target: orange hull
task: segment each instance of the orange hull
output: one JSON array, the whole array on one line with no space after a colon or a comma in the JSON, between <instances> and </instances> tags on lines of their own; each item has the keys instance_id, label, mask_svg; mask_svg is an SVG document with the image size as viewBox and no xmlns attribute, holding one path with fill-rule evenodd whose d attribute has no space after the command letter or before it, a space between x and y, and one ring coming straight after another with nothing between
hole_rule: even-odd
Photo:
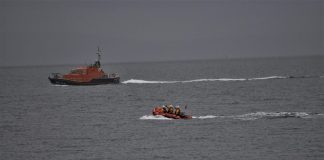
<instances>
[{"instance_id":1,"label":"orange hull","mask_svg":"<svg viewBox=\"0 0 324 160\"><path fill-rule=\"evenodd\" d=\"M105 76L105 74L102 69L94 67L81 67L76 69L72 71L71 72L71 73L63 75L63 79L66 80L81 82L89 82L93 79L97 79Z\"/></svg>"}]
</instances>

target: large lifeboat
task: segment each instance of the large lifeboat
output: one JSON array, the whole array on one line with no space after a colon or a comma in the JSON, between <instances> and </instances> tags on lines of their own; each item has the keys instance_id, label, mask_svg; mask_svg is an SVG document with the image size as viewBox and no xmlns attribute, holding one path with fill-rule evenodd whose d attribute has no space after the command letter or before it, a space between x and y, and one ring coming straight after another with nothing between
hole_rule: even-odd
<instances>
[{"instance_id":1,"label":"large lifeboat","mask_svg":"<svg viewBox=\"0 0 324 160\"><path fill-rule=\"evenodd\" d=\"M179 114L178 115L173 113L169 113L164 110L163 107L158 106L154 108L152 112L153 115L160 115L168 118L177 119L192 119L192 116L189 115Z\"/></svg>"},{"instance_id":2,"label":"large lifeboat","mask_svg":"<svg viewBox=\"0 0 324 160\"><path fill-rule=\"evenodd\" d=\"M112 83L116 84L120 83L120 78L118 74L116 73L110 73L112 74L105 73L101 67L100 59L101 57L101 51L99 47L98 48L98 53L97 51L98 58L96 62L95 60L95 63L88 66L84 66L76 68L71 70L70 73L62 75L59 73L53 73L48 77L49 81L53 84L62 85L93 85L108 84Z\"/></svg>"}]
</instances>

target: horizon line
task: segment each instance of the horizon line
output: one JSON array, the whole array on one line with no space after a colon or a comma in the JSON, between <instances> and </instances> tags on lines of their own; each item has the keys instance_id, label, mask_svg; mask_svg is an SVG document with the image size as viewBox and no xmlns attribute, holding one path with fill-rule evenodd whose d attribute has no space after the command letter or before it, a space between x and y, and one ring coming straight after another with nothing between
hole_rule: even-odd
<instances>
[{"instance_id":1,"label":"horizon line","mask_svg":"<svg viewBox=\"0 0 324 160\"><path fill-rule=\"evenodd\" d=\"M153 60L133 61L125 61L105 62L100 62L104 65L109 64L123 64L142 63L154 63L173 62L177 62L196 61L206 61L219 60L223 60L248 59L262 59L281 58L292 58L311 57L324 57L324 55L318 54L314 54L310 55L286 55L262 56L256 56L236 57L231 57L211 58L194 58L188 59L162 60ZM88 65L90 64L73 63L69 64L65 64L61 63L63 64L36 64L16 65L0 65L0 68L11 68L30 67L42 67L61 66L73 66L84 65Z\"/></svg>"}]
</instances>

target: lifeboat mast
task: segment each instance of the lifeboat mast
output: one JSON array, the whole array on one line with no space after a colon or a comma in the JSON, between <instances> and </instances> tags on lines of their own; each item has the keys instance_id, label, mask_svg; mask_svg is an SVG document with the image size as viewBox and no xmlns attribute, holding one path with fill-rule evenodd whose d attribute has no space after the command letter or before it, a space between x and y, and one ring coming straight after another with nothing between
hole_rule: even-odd
<instances>
[{"instance_id":1,"label":"lifeboat mast","mask_svg":"<svg viewBox=\"0 0 324 160\"><path fill-rule=\"evenodd\" d=\"M101 62L100 64L102 50L101 50L99 46L98 47L96 55L97 53L97 62L96 60L94 66L98 68L101 68Z\"/></svg>"}]
</instances>

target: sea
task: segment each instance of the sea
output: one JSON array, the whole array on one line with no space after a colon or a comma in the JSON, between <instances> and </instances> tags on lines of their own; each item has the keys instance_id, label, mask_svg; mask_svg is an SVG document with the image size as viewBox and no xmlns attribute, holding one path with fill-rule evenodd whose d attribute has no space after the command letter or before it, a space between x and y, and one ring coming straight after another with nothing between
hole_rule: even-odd
<instances>
[{"instance_id":1,"label":"sea","mask_svg":"<svg viewBox=\"0 0 324 160\"><path fill-rule=\"evenodd\" d=\"M7 160L170 160L261 160L324 160L324 56L304 56L300 57L246 58L184 61L128 63L111 63L103 65L103 70L109 73L118 72L121 78L121 84L116 84L89 86L78 86L52 85L47 78L51 72L67 73L74 65L49 66L0 67L0 160ZM152 115L152 109L156 106L166 104L180 105L182 110L194 118L189 120L176 120Z\"/></svg>"}]
</instances>

